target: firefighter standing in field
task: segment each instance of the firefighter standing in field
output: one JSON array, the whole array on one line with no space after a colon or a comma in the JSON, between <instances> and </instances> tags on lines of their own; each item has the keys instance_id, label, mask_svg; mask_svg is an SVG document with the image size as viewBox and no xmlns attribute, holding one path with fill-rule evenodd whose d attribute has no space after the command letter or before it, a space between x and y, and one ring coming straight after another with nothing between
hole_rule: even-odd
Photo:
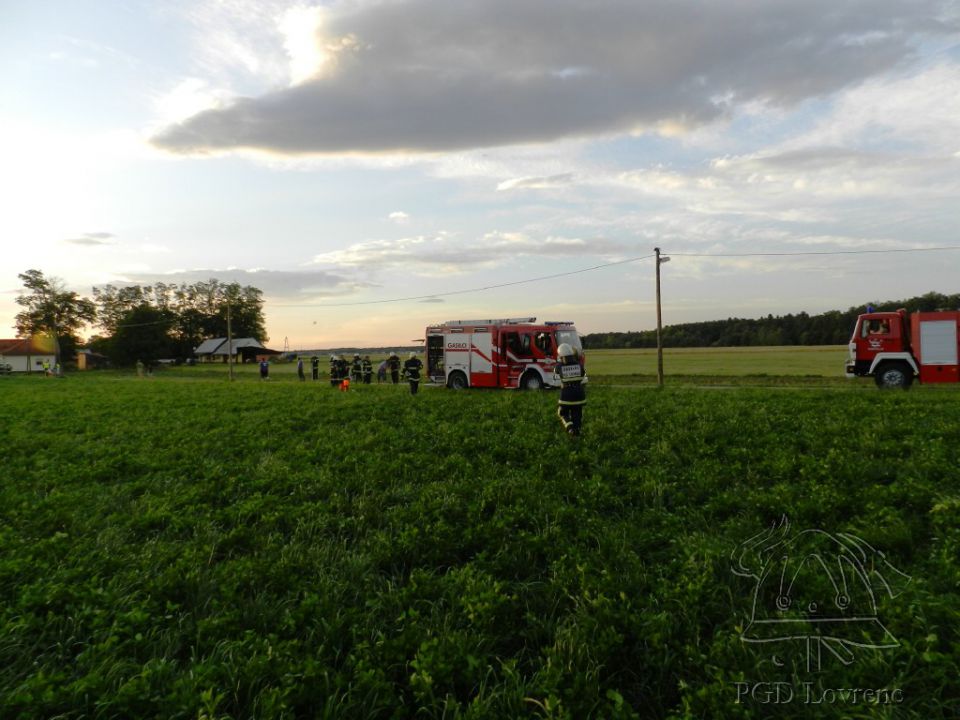
<instances>
[{"instance_id":1,"label":"firefighter standing in field","mask_svg":"<svg viewBox=\"0 0 960 720\"><path fill-rule=\"evenodd\" d=\"M354 354L351 369L351 381L358 384L362 381L362 362L360 354Z\"/></svg>"},{"instance_id":2,"label":"firefighter standing in field","mask_svg":"<svg viewBox=\"0 0 960 720\"><path fill-rule=\"evenodd\" d=\"M330 382L332 388L338 386L340 380L339 373L339 358L335 355L331 355L329 363L330 363L329 371L330 375Z\"/></svg>"},{"instance_id":3,"label":"firefighter standing in field","mask_svg":"<svg viewBox=\"0 0 960 720\"><path fill-rule=\"evenodd\" d=\"M315 355L311 357L311 361L312 379L315 381L319 379L319 358Z\"/></svg>"},{"instance_id":4,"label":"firefighter standing in field","mask_svg":"<svg viewBox=\"0 0 960 720\"><path fill-rule=\"evenodd\" d=\"M405 377L409 382L411 394L416 395L421 377L420 373L423 367L422 361L416 357L416 352L410 352L408 360L404 362L403 373Z\"/></svg>"},{"instance_id":5,"label":"firefighter standing in field","mask_svg":"<svg viewBox=\"0 0 960 720\"><path fill-rule=\"evenodd\" d=\"M362 362L362 366L363 384L371 384L372 375L373 369L372 362L369 355L365 355Z\"/></svg>"},{"instance_id":6,"label":"firefighter standing in field","mask_svg":"<svg viewBox=\"0 0 960 720\"><path fill-rule=\"evenodd\" d=\"M396 352L391 352L387 362L388 362L388 368L390 372L391 378L393 384L398 384L401 365L399 358Z\"/></svg>"},{"instance_id":7,"label":"firefighter standing in field","mask_svg":"<svg viewBox=\"0 0 960 720\"><path fill-rule=\"evenodd\" d=\"M572 437L579 437L581 432L583 411L586 401L584 385L586 378L579 353L566 343L562 343L558 348L557 355L558 363L554 371L555 377L559 378L562 384L557 413L567 433Z\"/></svg>"}]
</instances>

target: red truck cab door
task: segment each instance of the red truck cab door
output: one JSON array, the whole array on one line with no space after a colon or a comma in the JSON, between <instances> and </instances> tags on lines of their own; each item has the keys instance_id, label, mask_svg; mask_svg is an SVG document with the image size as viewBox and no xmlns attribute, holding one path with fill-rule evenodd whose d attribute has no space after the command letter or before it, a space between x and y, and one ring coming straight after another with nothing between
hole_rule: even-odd
<instances>
[{"instance_id":1,"label":"red truck cab door","mask_svg":"<svg viewBox=\"0 0 960 720\"><path fill-rule=\"evenodd\" d=\"M500 333L501 346L500 355L506 370L505 384L501 381L501 387L516 387L522 374L533 360L532 338L528 332L518 331L509 331Z\"/></svg>"},{"instance_id":2,"label":"red truck cab door","mask_svg":"<svg viewBox=\"0 0 960 720\"><path fill-rule=\"evenodd\" d=\"M878 353L893 352L903 352L907 347L903 317L897 313L873 313L861 315L850 343L856 347L856 362L858 374L862 371L866 372Z\"/></svg>"}]
</instances>

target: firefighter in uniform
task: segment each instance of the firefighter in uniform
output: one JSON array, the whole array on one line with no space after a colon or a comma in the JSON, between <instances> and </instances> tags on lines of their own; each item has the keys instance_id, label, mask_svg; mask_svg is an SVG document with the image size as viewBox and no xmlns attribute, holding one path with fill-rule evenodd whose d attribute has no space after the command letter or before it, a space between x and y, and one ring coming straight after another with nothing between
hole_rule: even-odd
<instances>
[{"instance_id":1,"label":"firefighter in uniform","mask_svg":"<svg viewBox=\"0 0 960 720\"><path fill-rule=\"evenodd\" d=\"M393 385L394 384L398 384L401 364L396 352L391 352L388 361L388 367Z\"/></svg>"},{"instance_id":2,"label":"firefighter in uniform","mask_svg":"<svg viewBox=\"0 0 960 720\"><path fill-rule=\"evenodd\" d=\"M370 384L371 382L373 370L372 362L369 355L365 355L362 362L362 366L363 384Z\"/></svg>"},{"instance_id":3,"label":"firefighter in uniform","mask_svg":"<svg viewBox=\"0 0 960 720\"><path fill-rule=\"evenodd\" d=\"M335 355L330 355L330 366L329 370L330 374L330 381L331 387L338 387L340 379L339 370L339 358Z\"/></svg>"},{"instance_id":4,"label":"firefighter in uniform","mask_svg":"<svg viewBox=\"0 0 960 720\"><path fill-rule=\"evenodd\" d=\"M315 355L311 357L311 361L312 379L315 381L319 379L319 358Z\"/></svg>"},{"instance_id":5,"label":"firefighter in uniform","mask_svg":"<svg viewBox=\"0 0 960 720\"><path fill-rule=\"evenodd\" d=\"M557 413L567 433L572 437L579 437L581 432L583 411L586 401L584 385L586 378L579 354L568 343L562 343L558 348L557 355L558 363L553 373L562 383Z\"/></svg>"},{"instance_id":6,"label":"firefighter in uniform","mask_svg":"<svg viewBox=\"0 0 960 720\"><path fill-rule=\"evenodd\" d=\"M354 354L351 369L351 381L358 384L362 381L362 362L360 354Z\"/></svg>"},{"instance_id":7,"label":"firefighter in uniform","mask_svg":"<svg viewBox=\"0 0 960 720\"><path fill-rule=\"evenodd\" d=\"M416 395L421 377L420 373L423 367L422 361L416 357L416 352L410 352L408 360L404 362L403 373L405 377L409 382L411 394Z\"/></svg>"}]
</instances>

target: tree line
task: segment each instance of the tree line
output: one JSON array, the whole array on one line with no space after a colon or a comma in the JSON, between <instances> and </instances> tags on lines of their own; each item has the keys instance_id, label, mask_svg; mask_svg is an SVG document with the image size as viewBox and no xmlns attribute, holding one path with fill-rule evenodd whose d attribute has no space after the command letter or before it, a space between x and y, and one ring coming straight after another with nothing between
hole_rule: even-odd
<instances>
[{"instance_id":1,"label":"tree line","mask_svg":"<svg viewBox=\"0 0 960 720\"><path fill-rule=\"evenodd\" d=\"M67 290L61 279L45 277L41 271L32 269L18 275L25 288L15 301L24 308L15 318L17 332L21 337L45 332L56 338L60 356L65 359L72 358L81 343L80 332L83 327L93 325L100 329L86 344L91 350L106 355L117 365L129 365L141 360L148 362L166 358L187 358L205 338L227 336L227 313L229 304L231 329L234 337L255 337L262 342L267 342L262 293L258 288L212 279L191 284L157 283L150 285L117 286L110 284L93 288L92 299Z\"/></svg>"},{"instance_id":2,"label":"tree line","mask_svg":"<svg viewBox=\"0 0 960 720\"><path fill-rule=\"evenodd\" d=\"M163 358L188 358L205 338L227 336L227 309L229 304L233 337L255 337L264 343L268 341L263 310L263 293L258 288L211 279L191 284L108 285L93 287L92 299L67 290L63 282L32 269L18 275L25 287L15 301L24 308L15 318L18 336L47 333L56 338L61 358L72 359L81 343L80 330L92 324L101 330L86 343L89 348L110 358L115 364L128 365L139 359L148 362ZM892 311L903 307L911 312L960 308L960 294L929 293L904 300L882 301L814 315L803 313L763 317L755 319L736 318L664 326L663 339L664 347L710 347L792 345L836 345L848 342L857 316L869 310ZM584 347L593 349L656 348L656 330L591 333L583 336Z\"/></svg>"},{"instance_id":3,"label":"tree line","mask_svg":"<svg viewBox=\"0 0 960 720\"><path fill-rule=\"evenodd\" d=\"M803 313L775 316L771 314L758 319L732 318L721 320L670 325L663 327L663 346L668 347L715 347L801 345L833 345L846 344L849 340L858 316L868 311L868 307L875 311L892 311L903 308L911 312L925 312L943 309L960 309L960 294L947 295L931 292L924 295L902 300L873 302L843 311L836 310L814 315ZM582 337L585 348L603 349L656 348L656 330L592 333Z\"/></svg>"}]
</instances>

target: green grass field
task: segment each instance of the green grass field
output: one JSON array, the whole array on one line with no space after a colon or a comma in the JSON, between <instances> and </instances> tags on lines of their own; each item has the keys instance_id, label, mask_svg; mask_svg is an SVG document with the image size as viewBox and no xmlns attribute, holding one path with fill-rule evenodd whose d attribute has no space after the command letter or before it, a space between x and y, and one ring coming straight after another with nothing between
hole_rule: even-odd
<instances>
[{"instance_id":1,"label":"green grass field","mask_svg":"<svg viewBox=\"0 0 960 720\"><path fill-rule=\"evenodd\" d=\"M850 381L844 377L844 363L847 353L846 346L816 346L810 347L696 348L665 349L664 354L665 375L670 381L685 384L726 383L749 384L831 384L853 386L870 383L860 380ZM627 350L587 350L588 371L592 379L603 383L648 384L655 380L657 371L657 350L645 349ZM210 377L225 374L227 369L222 363L197 366L192 368L170 368L163 371L189 377L203 376ZM296 364L292 362L272 364L271 373L274 380L295 380ZM257 378L257 367L252 364L234 366L239 379ZM326 378L327 362L325 357L321 359L321 376ZM375 369L384 356L375 356L373 361ZM309 378L309 361L305 372Z\"/></svg>"},{"instance_id":2,"label":"green grass field","mask_svg":"<svg viewBox=\"0 0 960 720\"><path fill-rule=\"evenodd\" d=\"M145 380L124 372L0 378L0 442L5 463L0 495L0 718L463 718L754 717L949 718L960 714L960 390L940 387L890 393L860 386L786 388L590 387L584 436L576 445L561 435L554 411L557 393L425 390L412 398L403 386L371 386L341 394L324 383L298 383L285 366L264 384L245 366L238 382L226 383L223 368L170 369ZM779 578L779 550L744 545L786 515L794 532L850 533L884 554L862 556L873 584L851 583L844 604L824 573L811 566L791 593L805 609L812 598L849 621L876 611L875 623L845 625L847 645L823 644L821 669L809 668L805 641L744 642L750 621L779 613L778 593L742 574L765 567ZM780 707L764 700L763 688L789 688L796 696ZM897 641L893 648L862 648L878 642L876 621ZM836 698L842 688L874 691L869 701Z\"/></svg>"},{"instance_id":3,"label":"green grass field","mask_svg":"<svg viewBox=\"0 0 960 720\"><path fill-rule=\"evenodd\" d=\"M782 376L804 376L843 377L847 348L843 346L813 346L809 347L764 347L680 348L664 350L664 375L748 376L753 375ZM637 349L633 350L587 350L590 374L604 376L655 375L657 371L657 354L655 349Z\"/></svg>"}]
</instances>

